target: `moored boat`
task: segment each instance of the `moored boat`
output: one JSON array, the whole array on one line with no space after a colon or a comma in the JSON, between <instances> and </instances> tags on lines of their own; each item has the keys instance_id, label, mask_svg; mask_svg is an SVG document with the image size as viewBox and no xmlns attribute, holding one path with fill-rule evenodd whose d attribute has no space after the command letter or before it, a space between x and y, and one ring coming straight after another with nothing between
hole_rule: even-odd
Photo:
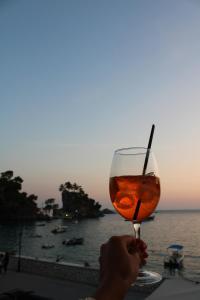
<instances>
[{"instance_id":1,"label":"moored boat","mask_svg":"<svg viewBox=\"0 0 200 300\"><path fill-rule=\"evenodd\" d=\"M41 248L44 249L51 249L55 247L55 245L46 243L42 245Z\"/></svg>"},{"instance_id":2,"label":"moored boat","mask_svg":"<svg viewBox=\"0 0 200 300\"><path fill-rule=\"evenodd\" d=\"M41 238L43 236L39 234L34 234L29 237L31 238Z\"/></svg>"},{"instance_id":3,"label":"moored boat","mask_svg":"<svg viewBox=\"0 0 200 300\"><path fill-rule=\"evenodd\" d=\"M66 240L65 240L61 243L64 245L69 246L78 245L82 245L84 243L84 239L82 238L74 238Z\"/></svg>"},{"instance_id":4,"label":"moored boat","mask_svg":"<svg viewBox=\"0 0 200 300\"><path fill-rule=\"evenodd\" d=\"M51 232L55 234L59 233L63 233L66 232L66 227L60 226L56 226Z\"/></svg>"},{"instance_id":5,"label":"moored boat","mask_svg":"<svg viewBox=\"0 0 200 300\"><path fill-rule=\"evenodd\" d=\"M169 267L170 268L181 269L183 266L184 255L183 252L183 246L179 244L171 244L167 249L168 254L167 255L164 259L164 266L165 268Z\"/></svg>"}]
</instances>

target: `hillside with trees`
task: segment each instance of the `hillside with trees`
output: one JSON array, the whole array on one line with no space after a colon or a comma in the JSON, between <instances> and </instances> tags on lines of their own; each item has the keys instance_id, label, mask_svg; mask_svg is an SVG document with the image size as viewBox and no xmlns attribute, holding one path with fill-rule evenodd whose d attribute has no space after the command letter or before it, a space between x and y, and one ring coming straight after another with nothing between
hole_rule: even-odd
<instances>
[{"instance_id":1,"label":"hillside with trees","mask_svg":"<svg viewBox=\"0 0 200 300\"><path fill-rule=\"evenodd\" d=\"M43 220L51 218L51 217L60 218L68 216L73 219L92 218L100 217L104 215L103 211L101 209L101 205L93 199L88 196L83 189L83 188L75 183L66 182L60 185L59 190L61 194L63 206L60 210L57 203L56 205L54 198L50 198L45 201L45 205L41 211L36 204L37 196L33 194L28 195L26 192L22 191L22 187L23 179L18 176L14 177L14 172L10 170L0 173L0 221L21 220Z\"/></svg>"},{"instance_id":2,"label":"hillside with trees","mask_svg":"<svg viewBox=\"0 0 200 300\"><path fill-rule=\"evenodd\" d=\"M29 195L25 192L21 191L22 187L23 179L18 176L14 177L14 172L9 170L5 172L1 173L0 180L0 220L9 220L24 219L28 218L35 219L38 214L38 210L36 202L37 196L33 194Z\"/></svg>"},{"instance_id":3,"label":"hillside with trees","mask_svg":"<svg viewBox=\"0 0 200 300\"><path fill-rule=\"evenodd\" d=\"M87 194L84 192L83 188L75 183L72 184L72 183L68 181L63 184L60 185L59 190L61 193L62 197L63 209L64 213L73 218L81 219L82 218L94 218L98 217L103 216L103 214L100 209L101 209L101 205L93 199L89 198Z\"/></svg>"}]
</instances>

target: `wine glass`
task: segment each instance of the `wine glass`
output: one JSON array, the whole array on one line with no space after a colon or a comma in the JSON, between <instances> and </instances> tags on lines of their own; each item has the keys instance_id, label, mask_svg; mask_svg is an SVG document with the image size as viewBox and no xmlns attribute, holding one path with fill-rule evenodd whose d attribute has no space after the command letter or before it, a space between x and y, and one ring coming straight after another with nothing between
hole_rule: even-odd
<instances>
[{"instance_id":1,"label":"wine glass","mask_svg":"<svg viewBox=\"0 0 200 300\"><path fill-rule=\"evenodd\" d=\"M112 162L109 185L110 196L113 206L120 215L127 220L132 222L136 238L140 238L140 226L141 222L148 218L155 210L160 198L160 182L155 158L152 152L149 148L139 147L133 147L129 148L123 148L115 151ZM135 284L142 286L143 285L149 285L160 282L162 278L161 275L155 272L141 270Z\"/></svg>"}]
</instances>

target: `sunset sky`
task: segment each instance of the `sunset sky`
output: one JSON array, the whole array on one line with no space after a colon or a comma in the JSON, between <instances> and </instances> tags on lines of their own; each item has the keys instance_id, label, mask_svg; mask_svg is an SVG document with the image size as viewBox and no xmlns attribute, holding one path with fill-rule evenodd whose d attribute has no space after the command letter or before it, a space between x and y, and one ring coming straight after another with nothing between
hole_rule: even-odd
<instances>
[{"instance_id":1,"label":"sunset sky","mask_svg":"<svg viewBox=\"0 0 200 300\"><path fill-rule=\"evenodd\" d=\"M132 0L105 0L101 1L87 0L20 0L16 1L0 0L0 139L1 143L0 158L0 172L10 169L24 179L23 190L37 195L40 206L48 198L54 197L60 202L59 185L66 181L78 182L90 196L106 207L111 207L108 190L108 182L111 162L114 150L119 147L138 146L147 146L150 130L153 122L156 126L152 148L155 153L160 171L161 189L160 209L200 208L200 2L196 0L170 0L166 1Z\"/></svg>"}]
</instances>

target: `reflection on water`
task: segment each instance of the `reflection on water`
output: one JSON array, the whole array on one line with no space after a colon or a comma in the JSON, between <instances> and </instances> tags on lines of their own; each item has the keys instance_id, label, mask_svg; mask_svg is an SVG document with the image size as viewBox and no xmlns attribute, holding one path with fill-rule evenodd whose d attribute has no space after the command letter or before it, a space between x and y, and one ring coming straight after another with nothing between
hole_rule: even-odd
<instances>
[{"instance_id":1,"label":"reflection on water","mask_svg":"<svg viewBox=\"0 0 200 300\"><path fill-rule=\"evenodd\" d=\"M99 246L111 237L112 235L133 234L132 224L123 220L118 214L114 215L108 215L102 218L96 219L85 220L78 223L70 222L63 220L54 220L50 222L46 222L44 226L36 226L40 223L31 223L23 225L22 255L40 258L45 258L55 261L58 256L62 257L63 261L78 263L88 262L93 266L98 267ZM183 274L191 277L200 279L200 236L199 232L200 224L200 212L166 212L164 213L157 213L154 221L147 222L142 225L141 235L148 245L149 252L149 256L147 268L160 272L164 272L163 265L163 259L166 253L166 248L171 244L176 243L184 245L184 267ZM0 250L14 250L18 253L18 244L21 227L16 224L2 224L0 227ZM62 240L75 237L84 237L84 244L82 245L67 247L62 244ZM59 234L54 234L50 232L58 224L66 226L66 232ZM54 244L54 248L46 250L41 248L43 243ZM39 235L43 237L32 237Z\"/></svg>"}]
</instances>

